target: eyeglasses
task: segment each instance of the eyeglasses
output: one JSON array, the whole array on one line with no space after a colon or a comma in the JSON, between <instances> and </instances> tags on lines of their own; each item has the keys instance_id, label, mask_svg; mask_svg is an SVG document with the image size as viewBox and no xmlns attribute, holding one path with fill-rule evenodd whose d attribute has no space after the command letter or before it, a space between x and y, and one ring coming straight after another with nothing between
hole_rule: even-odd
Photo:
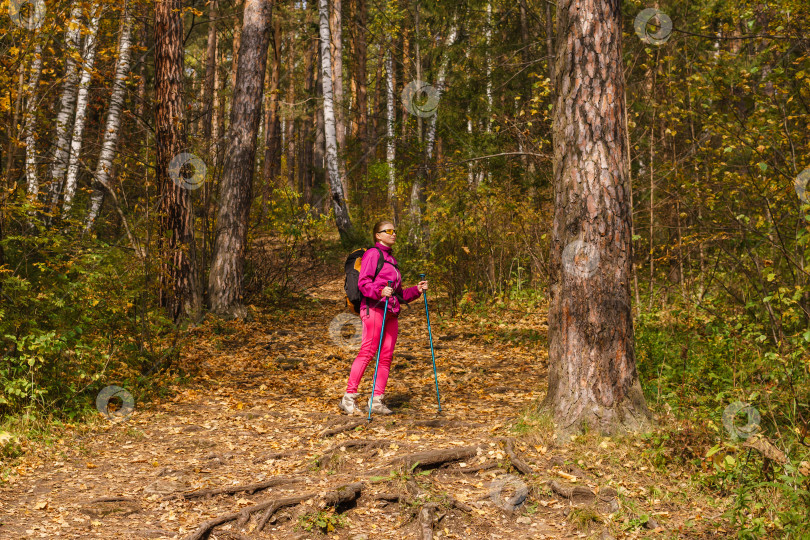
<instances>
[{"instance_id":1,"label":"eyeglasses","mask_svg":"<svg viewBox=\"0 0 810 540\"><path fill-rule=\"evenodd\" d=\"M396 234L396 230L394 229L385 229L378 232L383 232L388 234L390 235L394 235Z\"/></svg>"}]
</instances>

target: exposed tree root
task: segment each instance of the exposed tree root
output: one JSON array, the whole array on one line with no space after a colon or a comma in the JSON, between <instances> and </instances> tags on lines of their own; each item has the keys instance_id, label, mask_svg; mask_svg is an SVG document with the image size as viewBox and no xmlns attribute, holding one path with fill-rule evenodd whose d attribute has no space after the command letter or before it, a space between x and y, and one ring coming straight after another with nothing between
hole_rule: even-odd
<instances>
[{"instance_id":1,"label":"exposed tree root","mask_svg":"<svg viewBox=\"0 0 810 540\"><path fill-rule=\"evenodd\" d=\"M222 494L232 494L244 492L249 494L253 494L257 492L274 486L302 481L303 477L295 477L279 476L262 482L252 484L235 486L223 488L205 489L179 495L179 498L188 499L199 498Z\"/></svg>"},{"instance_id":2,"label":"exposed tree root","mask_svg":"<svg viewBox=\"0 0 810 540\"><path fill-rule=\"evenodd\" d=\"M320 433L320 437L328 437L347 431L354 429L362 425L364 425L368 422L365 420L356 420L340 425L336 427L324 430Z\"/></svg>"},{"instance_id":3,"label":"exposed tree root","mask_svg":"<svg viewBox=\"0 0 810 540\"><path fill-rule=\"evenodd\" d=\"M419 514L420 534L421 540L433 540L433 529L436 518L436 512L438 505L435 503L426 503L420 510Z\"/></svg>"},{"instance_id":4,"label":"exposed tree root","mask_svg":"<svg viewBox=\"0 0 810 540\"><path fill-rule=\"evenodd\" d=\"M352 440L347 440L333 446L324 452L322 456L316 459L316 464L321 465L329 461L333 455L340 451L343 448L365 448L369 449L382 447L391 443L389 440L385 440L351 439Z\"/></svg>"},{"instance_id":5,"label":"exposed tree root","mask_svg":"<svg viewBox=\"0 0 810 540\"><path fill-rule=\"evenodd\" d=\"M585 487L577 485L569 489L562 486L557 482L552 480L548 484L552 491L562 497L570 500L575 503L588 503L596 499L596 494L591 490Z\"/></svg>"},{"instance_id":6,"label":"exposed tree root","mask_svg":"<svg viewBox=\"0 0 810 540\"><path fill-rule=\"evenodd\" d=\"M274 514L281 508L297 505L319 496L314 493L309 493L304 495L267 501L247 507L239 511L214 518L200 525L195 532L188 536L185 540L201 540L207 537L215 527L236 520L240 527L249 522L251 514L264 510L257 523L256 532L261 531ZM348 504L359 498L362 490L362 483L359 482L342 486L321 496L318 505L321 509L332 506L339 507Z\"/></svg>"},{"instance_id":7,"label":"exposed tree root","mask_svg":"<svg viewBox=\"0 0 810 540\"><path fill-rule=\"evenodd\" d=\"M525 475L530 475L534 473L533 469L518 455L513 446L514 440L511 438L505 438L505 449L512 465L516 470Z\"/></svg>"}]
</instances>

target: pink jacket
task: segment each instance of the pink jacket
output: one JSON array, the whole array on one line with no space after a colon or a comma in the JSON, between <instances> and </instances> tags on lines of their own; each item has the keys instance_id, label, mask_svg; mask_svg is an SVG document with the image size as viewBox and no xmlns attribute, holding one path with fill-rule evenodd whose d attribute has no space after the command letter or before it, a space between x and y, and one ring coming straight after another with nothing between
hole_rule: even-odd
<instances>
[{"instance_id":1,"label":"pink jacket","mask_svg":"<svg viewBox=\"0 0 810 540\"><path fill-rule=\"evenodd\" d=\"M385 298L380 293L390 279L393 283L394 295L390 299L388 305L388 314L397 315L400 310L400 303L395 295L400 295L406 304L422 296L416 285L403 290L401 275L394 265L398 263L391 253L391 249L378 241L375 246L383 252L384 260L391 264L384 263L377 278L372 281L379 257L379 252L373 248L367 250L362 257L361 266L358 282L358 288L365 298L361 302L361 311L366 309L368 302L368 307L382 310L385 304Z\"/></svg>"}]
</instances>

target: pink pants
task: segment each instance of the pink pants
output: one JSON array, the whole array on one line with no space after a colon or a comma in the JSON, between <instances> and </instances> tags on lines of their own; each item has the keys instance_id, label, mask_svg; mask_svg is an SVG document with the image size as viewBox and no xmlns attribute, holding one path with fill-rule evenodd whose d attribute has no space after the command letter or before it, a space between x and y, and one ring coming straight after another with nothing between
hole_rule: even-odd
<instances>
[{"instance_id":1,"label":"pink pants","mask_svg":"<svg viewBox=\"0 0 810 540\"><path fill-rule=\"evenodd\" d=\"M357 393L360 382L367 367L371 363L370 377L373 377L374 364L380 339L380 333L383 316L383 309L369 309L367 316L366 309L361 309L360 317L362 322L362 339L359 353L353 363L348 381L346 392L350 394ZM384 394L392 361L398 330L398 317L389 313L385 319L385 325L376 383L373 394L378 395Z\"/></svg>"}]
</instances>

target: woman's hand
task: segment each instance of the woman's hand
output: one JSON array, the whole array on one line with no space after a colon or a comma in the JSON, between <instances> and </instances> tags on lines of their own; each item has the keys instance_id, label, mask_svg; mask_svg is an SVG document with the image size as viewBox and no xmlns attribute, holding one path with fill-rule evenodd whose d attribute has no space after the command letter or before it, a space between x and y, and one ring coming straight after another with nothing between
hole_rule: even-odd
<instances>
[{"instance_id":1,"label":"woman's hand","mask_svg":"<svg viewBox=\"0 0 810 540\"><path fill-rule=\"evenodd\" d=\"M427 290L428 286L428 282L426 281L422 281L417 284L417 287L420 293L422 293Z\"/></svg>"},{"instance_id":2,"label":"woman's hand","mask_svg":"<svg viewBox=\"0 0 810 540\"><path fill-rule=\"evenodd\" d=\"M385 286L381 291L381 296L386 297L391 297L393 294L393 288L389 286Z\"/></svg>"}]
</instances>

